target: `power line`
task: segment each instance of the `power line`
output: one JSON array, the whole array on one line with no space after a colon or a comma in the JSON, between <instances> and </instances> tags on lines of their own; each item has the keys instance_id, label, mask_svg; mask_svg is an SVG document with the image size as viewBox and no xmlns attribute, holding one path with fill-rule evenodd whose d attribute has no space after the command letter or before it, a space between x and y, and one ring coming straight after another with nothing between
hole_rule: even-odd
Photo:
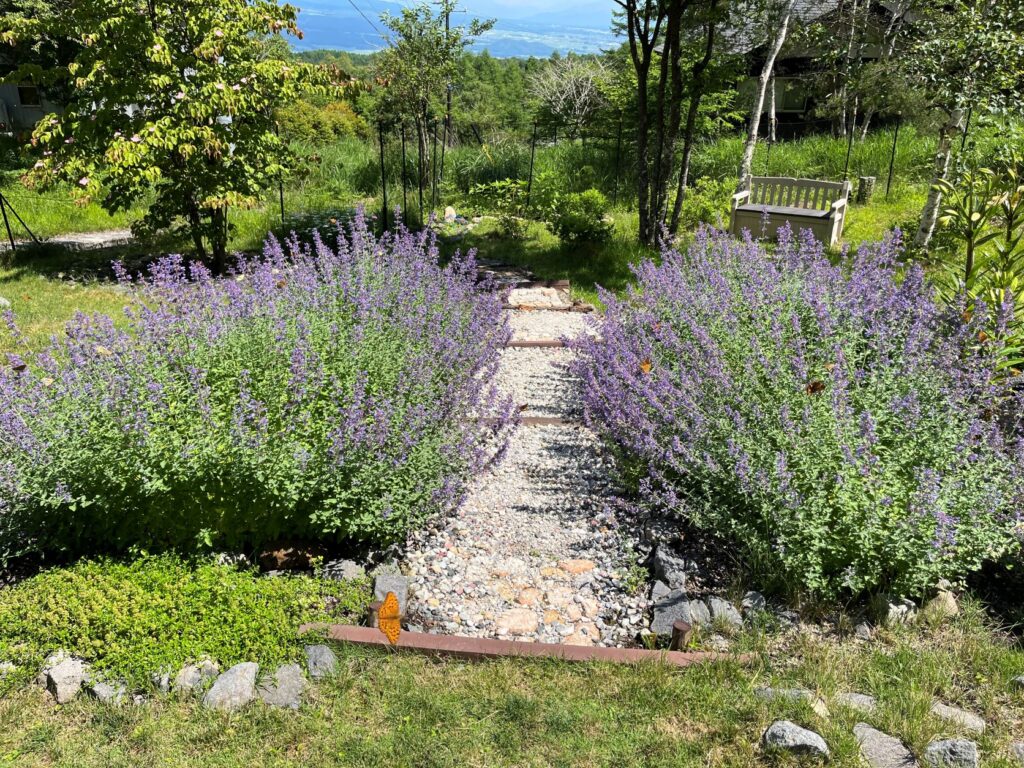
<instances>
[{"instance_id":1,"label":"power line","mask_svg":"<svg viewBox=\"0 0 1024 768\"><path fill-rule=\"evenodd\" d=\"M354 0L348 0L349 3L366 22L382 37L384 37L384 35L381 31L371 19L367 17L359 7L355 4Z\"/></svg>"}]
</instances>

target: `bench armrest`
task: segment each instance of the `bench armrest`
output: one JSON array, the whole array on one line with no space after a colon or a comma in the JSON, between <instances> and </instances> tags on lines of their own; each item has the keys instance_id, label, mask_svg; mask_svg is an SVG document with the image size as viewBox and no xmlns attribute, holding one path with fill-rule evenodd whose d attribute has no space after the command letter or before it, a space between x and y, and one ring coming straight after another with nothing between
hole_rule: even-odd
<instances>
[{"instance_id":1,"label":"bench armrest","mask_svg":"<svg viewBox=\"0 0 1024 768\"><path fill-rule=\"evenodd\" d=\"M847 205L847 198L842 198L837 200L831 204L831 211L835 212Z\"/></svg>"},{"instance_id":2,"label":"bench armrest","mask_svg":"<svg viewBox=\"0 0 1024 768\"><path fill-rule=\"evenodd\" d=\"M737 193L732 196L732 200L733 208L735 208L742 203L742 201L749 199L750 195L750 190L744 190Z\"/></svg>"}]
</instances>

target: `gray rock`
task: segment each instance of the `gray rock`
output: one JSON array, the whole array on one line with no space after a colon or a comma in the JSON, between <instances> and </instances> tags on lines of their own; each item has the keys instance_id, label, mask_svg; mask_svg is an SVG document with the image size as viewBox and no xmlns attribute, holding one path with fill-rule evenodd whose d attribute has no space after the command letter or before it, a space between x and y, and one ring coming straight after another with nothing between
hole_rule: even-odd
<instances>
[{"instance_id":1,"label":"gray rock","mask_svg":"<svg viewBox=\"0 0 1024 768\"><path fill-rule=\"evenodd\" d=\"M860 746L860 754L871 768L916 768L918 763L913 754L901 740L884 733L864 723L857 723L854 727L854 734Z\"/></svg>"},{"instance_id":2,"label":"gray rock","mask_svg":"<svg viewBox=\"0 0 1024 768\"><path fill-rule=\"evenodd\" d=\"M874 631L871 625L866 622L862 622L857 624L854 630L854 634L857 639L864 641L870 641L873 637Z\"/></svg>"},{"instance_id":3,"label":"gray rock","mask_svg":"<svg viewBox=\"0 0 1024 768\"><path fill-rule=\"evenodd\" d=\"M87 665L79 659L71 658L66 658L50 668L46 672L46 688L58 704L64 704L74 699L81 689L87 675Z\"/></svg>"},{"instance_id":4,"label":"gray rock","mask_svg":"<svg viewBox=\"0 0 1024 768\"><path fill-rule=\"evenodd\" d=\"M279 667L276 671L272 680L265 680L261 682L258 693L262 701L271 706L294 709L296 710L300 707L302 695L308 685L299 664L290 664Z\"/></svg>"},{"instance_id":5,"label":"gray rock","mask_svg":"<svg viewBox=\"0 0 1024 768\"><path fill-rule=\"evenodd\" d=\"M123 703L126 700L127 692L125 684L121 682L110 683L106 682L97 682L89 685L87 689L90 694L102 703L117 704Z\"/></svg>"},{"instance_id":6,"label":"gray rock","mask_svg":"<svg viewBox=\"0 0 1024 768\"><path fill-rule=\"evenodd\" d=\"M305 648L307 659L307 667L310 675L315 681L337 674L338 663L337 658L333 651L327 645L312 645Z\"/></svg>"},{"instance_id":7,"label":"gray rock","mask_svg":"<svg viewBox=\"0 0 1024 768\"><path fill-rule=\"evenodd\" d=\"M683 590L672 590L652 605L652 616L651 631L661 637L671 637L674 621L682 620L692 624L688 596Z\"/></svg>"},{"instance_id":8,"label":"gray rock","mask_svg":"<svg viewBox=\"0 0 1024 768\"><path fill-rule=\"evenodd\" d=\"M10 301L4 297L0 297L0 310L10 309L12 305Z\"/></svg>"},{"instance_id":9,"label":"gray rock","mask_svg":"<svg viewBox=\"0 0 1024 768\"><path fill-rule=\"evenodd\" d=\"M874 714L877 710L877 700L872 696L860 693L852 692L844 692L836 695L834 700L838 705L866 714Z\"/></svg>"},{"instance_id":10,"label":"gray rock","mask_svg":"<svg viewBox=\"0 0 1024 768\"><path fill-rule=\"evenodd\" d=\"M703 601L697 600L692 600L688 602L688 607L690 618L690 623L696 625L709 625L711 622L711 615L707 606Z\"/></svg>"},{"instance_id":11,"label":"gray rock","mask_svg":"<svg viewBox=\"0 0 1024 768\"><path fill-rule=\"evenodd\" d=\"M711 597L708 604L712 621L723 623L728 626L734 628L741 628L743 623L741 614L731 603L723 599L716 597Z\"/></svg>"},{"instance_id":12,"label":"gray rock","mask_svg":"<svg viewBox=\"0 0 1024 768\"><path fill-rule=\"evenodd\" d=\"M676 555L663 544L658 544L651 554L651 567L656 578L666 583L672 590L684 590L686 585L686 576L688 569L686 560Z\"/></svg>"},{"instance_id":13,"label":"gray rock","mask_svg":"<svg viewBox=\"0 0 1024 768\"><path fill-rule=\"evenodd\" d=\"M829 717L830 713L823 700L810 690L799 688L783 688L759 687L754 690L755 697L768 701L805 701L817 715L823 718Z\"/></svg>"},{"instance_id":14,"label":"gray rock","mask_svg":"<svg viewBox=\"0 0 1024 768\"><path fill-rule=\"evenodd\" d=\"M1012 681L1012 687L1019 691L1024 691L1024 675L1016 676Z\"/></svg>"},{"instance_id":15,"label":"gray rock","mask_svg":"<svg viewBox=\"0 0 1024 768\"><path fill-rule=\"evenodd\" d=\"M8 676L12 674L16 671L16 667L13 663L7 662L0 662L0 683Z\"/></svg>"},{"instance_id":16,"label":"gray rock","mask_svg":"<svg viewBox=\"0 0 1024 768\"><path fill-rule=\"evenodd\" d=\"M780 623L784 626L790 626L799 623L800 619L799 613L793 610L782 610L777 615Z\"/></svg>"},{"instance_id":17,"label":"gray rock","mask_svg":"<svg viewBox=\"0 0 1024 768\"><path fill-rule=\"evenodd\" d=\"M360 578L365 577L366 573L364 567L353 560L345 559L338 559L327 562L323 566L321 572L323 578L340 581L348 581Z\"/></svg>"},{"instance_id":18,"label":"gray rock","mask_svg":"<svg viewBox=\"0 0 1024 768\"><path fill-rule=\"evenodd\" d=\"M767 608L767 601L763 594L757 591L752 590L745 593L741 605L743 613L765 611Z\"/></svg>"},{"instance_id":19,"label":"gray rock","mask_svg":"<svg viewBox=\"0 0 1024 768\"><path fill-rule=\"evenodd\" d=\"M650 596L650 601L652 604L658 602L668 596L672 591L668 585L659 580L654 582L651 587Z\"/></svg>"},{"instance_id":20,"label":"gray rock","mask_svg":"<svg viewBox=\"0 0 1024 768\"><path fill-rule=\"evenodd\" d=\"M374 596L375 600L384 600L388 592L393 592L398 600L400 615L405 617L408 600L409 583L407 578L401 575L384 573L376 575L374 585Z\"/></svg>"},{"instance_id":21,"label":"gray rock","mask_svg":"<svg viewBox=\"0 0 1024 768\"><path fill-rule=\"evenodd\" d=\"M939 702L934 702L930 710L933 715L969 731L980 733L984 732L986 728L986 724L983 718L971 712Z\"/></svg>"},{"instance_id":22,"label":"gray rock","mask_svg":"<svg viewBox=\"0 0 1024 768\"><path fill-rule=\"evenodd\" d=\"M174 680L173 687L176 692L192 692L203 686L205 682L216 678L219 673L219 666L209 660L205 660L197 664L186 665L179 671Z\"/></svg>"},{"instance_id":23,"label":"gray rock","mask_svg":"<svg viewBox=\"0 0 1024 768\"><path fill-rule=\"evenodd\" d=\"M256 680L259 668L256 663L246 662L235 665L219 676L203 699L203 703L206 707L226 711L234 711L248 704L255 698L256 688Z\"/></svg>"},{"instance_id":24,"label":"gray rock","mask_svg":"<svg viewBox=\"0 0 1024 768\"><path fill-rule=\"evenodd\" d=\"M829 749L823 738L813 731L801 727L789 721L781 720L771 724L762 736L762 744L766 750L781 750L798 755L811 755L827 759L831 756Z\"/></svg>"},{"instance_id":25,"label":"gray rock","mask_svg":"<svg viewBox=\"0 0 1024 768\"><path fill-rule=\"evenodd\" d=\"M171 687L170 670L163 670L151 674L151 680L154 687L158 692L165 694L169 693Z\"/></svg>"},{"instance_id":26,"label":"gray rock","mask_svg":"<svg viewBox=\"0 0 1024 768\"><path fill-rule=\"evenodd\" d=\"M933 768L979 768L979 756L976 742L964 739L935 740L925 748L924 761Z\"/></svg>"},{"instance_id":27,"label":"gray rock","mask_svg":"<svg viewBox=\"0 0 1024 768\"><path fill-rule=\"evenodd\" d=\"M911 623L916 619L918 611L916 604L906 598L894 598L884 595L880 595L875 598L873 606L876 617L885 626L891 626Z\"/></svg>"},{"instance_id":28,"label":"gray rock","mask_svg":"<svg viewBox=\"0 0 1024 768\"><path fill-rule=\"evenodd\" d=\"M1011 758L1024 767L1024 742L1015 742L1010 744L1010 754Z\"/></svg>"},{"instance_id":29,"label":"gray rock","mask_svg":"<svg viewBox=\"0 0 1024 768\"><path fill-rule=\"evenodd\" d=\"M450 206L446 206L444 210L444 221L449 223L454 222L457 216L457 213L454 207Z\"/></svg>"},{"instance_id":30,"label":"gray rock","mask_svg":"<svg viewBox=\"0 0 1024 768\"><path fill-rule=\"evenodd\" d=\"M936 595L923 606L921 613L923 618L929 621L940 622L959 615L960 609L956 598L951 591L941 590Z\"/></svg>"}]
</instances>

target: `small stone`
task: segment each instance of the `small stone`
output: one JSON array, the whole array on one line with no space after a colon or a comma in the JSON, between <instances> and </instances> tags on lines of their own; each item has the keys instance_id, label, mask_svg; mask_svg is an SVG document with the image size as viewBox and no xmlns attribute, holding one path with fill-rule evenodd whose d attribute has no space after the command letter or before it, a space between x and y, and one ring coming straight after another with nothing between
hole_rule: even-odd
<instances>
[{"instance_id":1,"label":"small stone","mask_svg":"<svg viewBox=\"0 0 1024 768\"><path fill-rule=\"evenodd\" d=\"M1012 687L1019 691L1024 691L1024 675L1020 675L1012 679Z\"/></svg>"},{"instance_id":2,"label":"small stone","mask_svg":"<svg viewBox=\"0 0 1024 768\"><path fill-rule=\"evenodd\" d=\"M310 645L305 648L307 660L307 667L310 677L317 680L333 676L337 673L338 665L337 657L327 645Z\"/></svg>"},{"instance_id":3,"label":"small stone","mask_svg":"<svg viewBox=\"0 0 1024 768\"><path fill-rule=\"evenodd\" d=\"M688 608L690 616L690 623L697 625L707 625L711 623L711 615L709 610L703 601L697 600L691 600L688 604Z\"/></svg>"},{"instance_id":4,"label":"small stone","mask_svg":"<svg viewBox=\"0 0 1024 768\"><path fill-rule=\"evenodd\" d=\"M835 697L835 702L841 706L866 714L874 714L877 710L877 700L872 696L860 693L852 692L839 693Z\"/></svg>"},{"instance_id":5,"label":"small stone","mask_svg":"<svg viewBox=\"0 0 1024 768\"><path fill-rule=\"evenodd\" d=\"M535 632L538 626L538 620L534 612L527 609L520 608L507 610L498 620L497 625L499 629L505 629L508 633L520 635L529 634Z\"/></svg>"},{"instance_id":6,"label":"small stone","mask_svg":"<svg viewBox=\"0 0 1024 768\"><path fill-rule=\"evenodd\" d=\"M649 599L651 603L656 603L668 596L673 590L665 583L659 580L654 582L651 587Z\"/></svg>"},{"instance_id":7,"label":"small stone","mask_svg":"<svg viewBox=\"0 0 1024 768\"><path fill-rule=\"evenodd\" d=\"M170 676L170 672L166 670L152 673L150 676L151 681L154 687L159 693L166 694L170 692L171 683Z\"/></svg>"},{"instance_id":8,"label":"small stone","mask_svg":"<svg viewBox=\"0 0 1024 768\"><path fill-rule=\"evenodd\" d=\"M1016 762L1023 766L1024 766L1024 742L1015 742L1010 744L1010 755Z\"/></svg>"},{"instance_id":9,"label":"small stone","mask_svg":"<svg viewBox=\"0 0 1024 768\"><path fill-rule=\"evenodd\" d=\"M692 617L690 613L688 596L683 590L675 590L670 592L653 605L652 610L653 617L650 628L657 636L670 637L673 631L673 624L677 621L685 621L692 624Z\"/></svg>"},{"instance_id":10,"label":"small stone","mask_svg":"<svg viewBox=\"0 0 1024 768\"><path fill-rule=\"evenodd\" d=\"M857 723L853 730L859 744L861 755L871 768L916 768L918 764L913 754L900 739L895 738L864 723Z\"/></svg>"},{"instance_id":11,"label":"small stone","mask_svg":"<svg viewBox=\"0 0 1024 768\"><path fill-rule=\"evenodd\" d=\"M754 690L755 697L769 701L781 700L796 701L806 701L814 712L823 718L828 718L830 713L823 700L811 691L800 688L783 688L759 687Z\"/></svg>"},{"instance_id":12,"label":"small stone","mask_svg":"<svg viewBox=\"0 0 1024 768\"><path fill-rule=\"evenodd\" d=\"M650 562L652 570L656 578L664 582L673 590L683 590L686 585L687 563L685 559L678 556L670 550L663 544L658 544L652 552Z\"/></svg>"},{"instance_id":13,"label":"small stone","mask_svg":"<svg viewBox=\"0 0 1024 768\"><path fill-rule=\"evenodd\" d=\"M572 559L559 562L559 568L565 572L572 575L579 575L591 571L596 567L594 562L586 559Z\"/></svg>"},{"instance_id":14,"label":"small stone","mask_svg":"<svg viewBox=\"0 0 1024 768\"><path fill-rule=\"evenodd\" d=\"M875 611L882 624L886 626L892 626L910 623L916 619L918 611L916 604L905 598L892 599L883 595L875 599Z\"/></svg>"},{"instance_id":15,"label":"small stone","mask_svg":"<svg viewBox=\"0 0 1024 768\"><path fill-rule=\"evenodd\" d=\"M555 607L563 607L569 604L573 601L574 594L571 589L564 587L553 587L545 593L545 599L548 604Z\"/></svg>"},{"instance_id":16,"label":"small stone","mask_svg":"<svg viewBox=\"0 0 1024 768\"><path fill-rule=\"evenodd\" d=\"M444 210L444 222L451 223L455 221L457 216L457 213L454 207L450 206L446 206Z\"/></svg>"},{"instance_id":17,"label":"small stone","mask_svg":"<svg viewBox=\"0 0 1024 768\"><path fill-rule=\"evenodd\" d=\"M256 690L256 681L259 668L256 663L244 662L232 667L218 677L203 699L203 703L205 707L226 711L233 711L239 709L249 703L255 698Z\"/></svg>"},{"instance_id":18,"label":"small stone","mask_svg":"<svg viewBox=\"0 0 1024 768\"><path fill-rule=\"evenodd\" d=\"M0 310L10 309L12 305L10 300L4 297L0 297Z\"/></svg>"},{"instance_id":19,"label":"small stone","mask_svg":"<svg viewBox=\"0 0 1024 768\"><path fill-rule=\"evenodd\" d=\"M262 701L267 705L296 710L300 707L302 695L308 685L298 664L289 664L279 667L276 671L272 681L264 680L259 687L259 695Z\"/></svg>"},{"instance_id":20,"label":"small stone","mask_svg":"<svg viewBox=\"0 0 1024 768\"><path fill-rule=\"evenodd\" d=\"M591 646L595 643L600 640L600 634L595 625L587 623L582 623L576 629L576 631L566 637L563 641L565 645L586 646Z\"/></svg>"},{"instance_id":21,"label":"small stone","mask_svg":"<svg viewBox=\"0 0 1024 768\"><path fill-rule=\"evenodd\" d=\"M951 591L939 591L937 595L927 602L924 606L921 612L923 618L927 621L940 622L959 615L960 609L956 598Z\"/></svg>"},{"instance_id":22,"label":"small stone","mask_svg":"<svg viewBox=\"0 0 1024 768\"><path fill-rule=\"evenodd\" d=\"M979 758L977 744L973 741L962 739L934 740L925 749L924 758L926 763L933 768L979 768Z\"/></svg>"},{"instance_id":23,"label":"small stone","mask_svg":"<svg viewBox=\"0 0 1024 768\"><path fill-rule=\"evenodd\" d=\"M978 733L984 732L986 728L986 724L983 718L971 712L939 702L934 702L930 710L932 714L939 718L956 725L966 730Z\"/></svg>"},{"instance_id":24,"label":"small stone","mask_svg":"<svg viewBox=\"0 0 1024 768\"><path fill-rule=\"evenodd\" d=\"M73 658L66 658L46 671L46 688L58 704L63 704L69 702L75 698L81 689L87 674L87 665L79 659Z\"/></svg>"},{"instance_id":25,"label":"small stone","mask_svg":"<svg viewBox=\"0 0 1024 768\"><path fill-rule=\"evenodd\" d=\"M557 623L561 621L561 615L558 611L554 610L549 610L544 611L543 620L545 624L552 624Z\"/></svg>"},{"instance_id":26,"label":"small stone","mask_svg":"<svg viewBox=\"0 0 1024 768\"><path fill-rule=\"evenodd\" d=\"M12 674L16 671L16 667L13 663L9 662L0 662L0 683L8 676Z\"/></svg>"},{"instance_id":27,"label":"small stone","mask_svg":"<svg viewBox=\"0 0 1024 768\"><path fill-rule=\"evenodd\" d=\"M545 567L540 569L540 575L545 578L561 580L565 579L567 575L566 572L558 568L552 567Z\"/></svg>"},{"instance_id":28,"label":"small stone","mask_svg":"<svg viewBox=\"0 0 1024 768\"><path fill-rule=\"evenodd\" d=\"M583 615L582 609L577 605L573 604L568 606L565 611L565 615L570 622L575 622L581 619Z\"/></svg>"},{"instance_id":29,"label":"small stone","mask_svg":"<svg viewBox=\"0 0 1024 768\"><path fill-rule=\"evenodd\" d=\"M767 606L767 601L763 594L757 591L747 591L744 595L741 605L743 613L754 612L760 612L766 610Z\"/></svg>"},{"instance_id":30,"label":"small stone","mask_svg":"<svg viewBox=\"0 0 1024 768\"><path fill-rule=\"evenodd\" d=\"M711 617L713 622L720 622L732 628L741 628L743 624L742 617L739 611L729 602L723 599L716 597L711 597L708 603Z\"/></svg>"},{"instance_id":31,"label":"small stone","mask_svg":"<svg viewBox=\"0 0 1024 768\"><path fill-rule=\"evenodd\" d=\"M204 660L198 664L189 664L184 666L175 677L172 688L177 692L191 692L202 686L206 681L215 679L219 673L219 667L213 662L209 660Z\"/></svg>"},{"instance_id":32,"label":"small stone","mask_svg":"<svg viewBox=\"0 0 1024 768\"><path fill-rule=\"evenodd\" d=\"M827 759L831 756L829 749L823 738L815 732L801 727L789 721L781 720L773 723L766 730L761 739L765 750L782 750L798 755L810 755Z\"/></svg>"},{"instance_id":33,"label":"small stone","mask_svg":"<svg viewBox=\"0 0 1024 768\"><path fill-rule=\"evenodd\" d=\"M322 578L339 581L350 581L365 577L366 573L364 567L355 561L347 559L336 559L325 563L321 570L321 574Z\"/></svg>"},{"instance_id":34,"label":"small stone","mask_svg":"<svg viewBox=\"0 0 1024 768\"><path fill-rule=\"evenodd\" d=\"M126 696L126 688L124 684L119 682L117 683L97 682L88 686L87 690L91 695L102 703L119 704L125 700Z\"/></svg>"},{"instance_id":35,"label":"small stone","mask_svg":"<svg viewBox=\"0 0 1024 768\"><path fill-rule=\"evenodd\" d=\"M601 614L601 607L599 602L592 598L580 598L578 601L585 615L591 618L595 618Z\"/></svg>"},{"instance_id":36,"label":"small stone","mask_svg":"<svg viewBox=\"0 0 1024 768\"><path fill-rule=\"evenodd\" d=\"M870 641L873 636L873 628L868 622L862 622L857 624L854 630L854 634L857 639L864 641Z\"/></svg>"},{"instance_id":37,"label":"small stone","mask_svg":"<svg viewBox=\"0 0 1024 768\"><path fill-rule=\"evenodd\" d=\"M516 598L516 602L520 605L525 606L531 606L537 603L543 597L543 593L537 588L530 587L520 591Z\"/></svg>"},{"instance_id":38,"label":"small stone","mask_svg":"<svg viewBox=\"0 0 1024 768\"><path fill-rule=\"evenodd\" d=\"M376 576L374 584L374 599L382 602L389 592L394 593L398 601L400 616L405 617L408 599L409 585L408 579L402 575L384 573Z\"/></svg>"}]
</instances>

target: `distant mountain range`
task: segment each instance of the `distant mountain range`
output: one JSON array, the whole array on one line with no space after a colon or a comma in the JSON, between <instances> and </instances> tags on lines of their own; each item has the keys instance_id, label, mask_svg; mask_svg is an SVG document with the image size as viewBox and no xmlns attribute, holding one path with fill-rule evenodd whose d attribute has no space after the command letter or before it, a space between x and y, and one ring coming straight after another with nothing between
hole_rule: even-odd
<instances>
[{"instance_id":1,"label":"distant mountain range","mask_svg":"<svg viewBox=\"0 0 1024 768\"><path fill-rule=\"evenodd\" d=\"M473 50L487 50L496 57L547 57L553 52L593 53L615 45L615 37L610 31L613 3L609 0L590 0L564 5L536 0L465 0L458 13L452 14L452 25L464 24L471 18L496 18L496 25L473 46ZM303 41L292 40L293 46L300 50L330 48L358 52L371 52L384 47L380 15L385 11L397 16L405 3L395 0L307 0L292 0L300 7L299 24L304 34Z\"/></svg>"}]
</instances>

